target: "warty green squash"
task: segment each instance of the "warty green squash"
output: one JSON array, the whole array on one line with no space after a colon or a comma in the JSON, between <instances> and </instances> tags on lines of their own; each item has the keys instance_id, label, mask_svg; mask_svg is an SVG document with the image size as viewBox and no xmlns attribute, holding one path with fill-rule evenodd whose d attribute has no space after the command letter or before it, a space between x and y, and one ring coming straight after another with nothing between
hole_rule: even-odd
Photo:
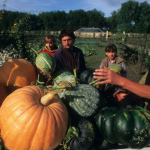
<instances>
[{"instance_id":1,"label":"warty green squash","mask_svg":"<svg viewBox=\"0 0 150 150\"><path fill-rule=\"evenodd\" d=\"M78 114L83 117L87 117L91 116L96 112L99 107L100 103L100 95L97 89L90 85L84 84L79 84L81 85L74 86L71 92L67 90L65 91L63 96L62 99L63 102L69 104L69 107Z\"/></svg>"}]
</instances>

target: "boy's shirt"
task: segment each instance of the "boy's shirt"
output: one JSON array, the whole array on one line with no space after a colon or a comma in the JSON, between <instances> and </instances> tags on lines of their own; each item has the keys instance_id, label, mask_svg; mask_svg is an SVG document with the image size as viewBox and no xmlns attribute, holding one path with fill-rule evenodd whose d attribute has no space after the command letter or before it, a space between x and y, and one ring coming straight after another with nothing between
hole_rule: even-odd
<instances>
[{"instance_id":1,"label":"boy's shirt","mask_svg":"<svg viewBox=\"0 0 150 150\"><path fill-rule=\"evenodd\" d=\"M127 73L126 68L124 62L122 62L122 66L124 70L121 74L121 76L126 77ZM116 63L116 57L115 59L113 63L112 63L108 57L107 56L108 60L108 66L113 65L117 64ZM102 61L99 67L100 70L103 66Z\"/></svg>"}]
</instances>

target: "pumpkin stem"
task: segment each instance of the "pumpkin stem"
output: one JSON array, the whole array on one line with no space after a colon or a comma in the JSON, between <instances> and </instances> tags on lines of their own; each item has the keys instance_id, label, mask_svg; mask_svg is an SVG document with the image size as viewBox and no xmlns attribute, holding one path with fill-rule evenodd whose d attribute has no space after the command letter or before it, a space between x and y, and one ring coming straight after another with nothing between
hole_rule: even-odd
<instances>
[{"instance_id":1,"label":"pumpkin stem","mask_svg":"<svg viewBox=\"0 0 150 150\"><path fill-rule=\"evenodd\" d=\"M63 90L51 91L44 89L44 92L47 93L49 93L43 96L42 95L41 102L41 103L46 106L49 105L51 99L56 98L54 96L59 93L63 92Z\"/></svg>"}]
</instances>

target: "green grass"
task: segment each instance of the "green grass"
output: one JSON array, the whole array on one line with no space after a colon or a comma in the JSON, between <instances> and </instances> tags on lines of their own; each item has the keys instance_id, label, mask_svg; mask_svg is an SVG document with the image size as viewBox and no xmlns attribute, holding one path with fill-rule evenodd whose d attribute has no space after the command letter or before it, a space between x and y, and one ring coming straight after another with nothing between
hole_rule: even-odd
<instances>
[{"instance_id":1,"label":"green grass","mask_svg":"<svg viewBox=\"0 0 150 150\"><path fill-rule=\"evenodd\" d=\"M102 60L102 59L106 57L105 52L105 48L107 44L106 42L103 47L97 47L96 45L92 45L94 46L92 47L96 49L96 53L98 54L90 56L86 56L84 57L85 59L86 67L89 68L94 69L98 69L100 64ZM137 62L134 64L136 65L132 64L125 64L126 66L127 73L127 77L128 79L133 81L135 82L139 82L139 81L144 74L145 74L147 70L144 68L142 68L142 74L140 74L140 72L141 64Z\"/></svg>"}]
</instances>

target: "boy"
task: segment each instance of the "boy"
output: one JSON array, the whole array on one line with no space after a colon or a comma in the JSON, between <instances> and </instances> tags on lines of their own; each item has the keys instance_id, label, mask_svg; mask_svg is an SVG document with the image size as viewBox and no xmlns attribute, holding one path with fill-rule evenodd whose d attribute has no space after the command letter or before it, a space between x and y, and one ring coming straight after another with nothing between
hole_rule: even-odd
<instances>
[{"instance_id":1,"label":"boy","mask_svg":"<svg viewBox=\"0 0 150 150\"><path fill-rule=\"evenodd\" d=\"M121 76L126 77L126 73L127 74L125 66L124 61L121 57L117 56L117 49L115 45L114 44L110 44L106 46L105 51L107 57L103 59L99 67L100 70L103 66L106 66L108 69L108 66L116 64L118 64L122 65L123 69L125 69L121 72Z\"/></svg>"},{"instance_id":2,"label":"boy","mask_svg":"<svg viewBox=\"0 0 150 150\"><path fill-rule=\"evenodd\" d=\"M103 59L99 67L99 69L102 69L104 65L105 66L108 68L108 66L118 64L122 65L123 69L123 71L121 71L120 75L124 77L126 77L126 73L127 74L124 62L122 58L117 56L117 49L115 45L114 44L110 44L106 46L105 51L107 57ZM113 94L117 91L121 89L121 87L120 86L112 85L105 84L103 85L99 86L101 90L101 94L105 97L106 97L110 104L110 106L115 106L117 105L118 107L118 101L117 103L113 96Z\"/></svg>"}]
</instances>

